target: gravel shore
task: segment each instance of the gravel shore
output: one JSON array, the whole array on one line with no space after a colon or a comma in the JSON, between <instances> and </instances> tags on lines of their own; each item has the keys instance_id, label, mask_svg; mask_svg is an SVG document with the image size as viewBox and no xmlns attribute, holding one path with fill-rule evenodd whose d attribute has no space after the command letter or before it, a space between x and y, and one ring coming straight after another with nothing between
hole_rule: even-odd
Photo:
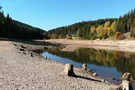
<instances>
[{"instance_id":1,"label":"gravel shore","mask_svg":"<svg viewBox=\"0 0 135 90\"><path fill-rule=\"evenodd\" d=\"M32 52L31 51L26 49L22 49L22 45L18 46L16 45L18 44L10 41L0 41L0 90L110 90L111 84L108 84L104 82L100 82L96 80L92 79L90 75L84 73L83 74L81 69L77 68L74 69L75 74L81 77L70 77L63 74L64 66L65 68L64 64L63 64L49 60L46 60L41 56Z\"/></svg>"}]
</instances>

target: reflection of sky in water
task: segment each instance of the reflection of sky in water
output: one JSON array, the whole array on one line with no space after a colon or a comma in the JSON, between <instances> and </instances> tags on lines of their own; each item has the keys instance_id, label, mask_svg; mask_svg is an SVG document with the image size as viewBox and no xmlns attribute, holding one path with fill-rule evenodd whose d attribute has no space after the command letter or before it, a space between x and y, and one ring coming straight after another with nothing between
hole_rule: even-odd
<instances>
[{"instance_id":1,"label":"reflection of sky in water","mask_svg":"<svg viewBox=\"0 0 135 90\"><path fill-rule=\"evenodd\" d=\"M112 83L119 84L120 82L119 80L119 82L116 80L112 80L112 78L114 78L119 79L122 75L120 72L119 73L115 67L108 67L102 66L98 66L94 64L86 64L89 66L87 67L94 71L102 78L103 78ZM82 63L76 62L72 60L65 57L65 58L58 56L55 55L47 52L48 51L46 51L41 54L41 55L45 57L46 56L50 58L52 60L66 64L67 63L73 64L76 68L77 67L81 68ZM133 86L135 89L135 84Z\"/></svg>"},{"instance_id":2,"label":"reflection of sky in water","mask_svg":"<svg viewBox=\"0 0 135 90\"><path fill-rule=\"evenodd\" d=\"M120 78L122 74L118 72L117 72L116 68L106 67L102 66L98 66L89 64L88 67L89 68L95 71L96 72L101 74L102 75L106 74L104 75L109 76L114 76L115 73L115 78L118 77Z\"/></svg>"},{"instance_id":3,"label":"reflection of sky in water","mask_svg":"<svg viewBox=\"0 0 135 90\"><path fill-rule=\"evenodd\" d=\"M118 79L121 78L122 74L118 72L117 72L116 68L109 67L99 66L88 64L88 68L90 68L90 69L95 71L101 78L103 78L108 81L115 84L120 84L121 82L122 81L112 80L112 78Z\"/></svg>"}]
</instances>

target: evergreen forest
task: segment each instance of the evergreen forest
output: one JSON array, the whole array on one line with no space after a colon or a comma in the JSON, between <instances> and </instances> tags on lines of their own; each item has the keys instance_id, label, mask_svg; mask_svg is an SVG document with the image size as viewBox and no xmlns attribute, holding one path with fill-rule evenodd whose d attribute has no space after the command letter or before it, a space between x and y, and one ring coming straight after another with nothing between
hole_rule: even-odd
<instances>
[{"instance_id":1,"label":"evergreen forest","mask_svg":"<svg viewBox=\"0 0 135 90\"><path fill-rule=\"evenodd\" d=\"M19 39L40 39L47 38L47 33L46 31L39 28L33 27L29 25L25 24L15 20L12 20L12 19L8 13L7 16L4 16L4 11L2 10L2 6L0 6L0 37L4 38Z\"/></svg>"}]
</instances>

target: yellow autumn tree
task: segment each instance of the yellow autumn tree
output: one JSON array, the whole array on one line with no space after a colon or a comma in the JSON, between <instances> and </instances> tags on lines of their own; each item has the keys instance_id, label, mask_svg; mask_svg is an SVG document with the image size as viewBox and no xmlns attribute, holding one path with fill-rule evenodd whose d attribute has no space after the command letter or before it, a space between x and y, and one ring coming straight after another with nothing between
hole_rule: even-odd
<instances>
[{"instance_id":1,"label":"yellow autumn tree","mask_svg":"<svg viewBox=\"0 0 135 90\"><path fill-rule=\"evenodd\" d=\"M108 37L110 36L111 28L109 26L107 29L107 33Z\"/></svg>"},{"instance_id":2,"label":"yellow autumn tree","mask_svg":"<svg viewBox=\"0 0 135 90\"><path fill-rule=\"evenodd\" d=\"M102 34L103 26L104 25L99 25L96 29L97 37L101 38L103 33Z\"/></svg>"},{"instance_id":3,"label":"yellow autumn tree","mask_svg":"<svg viewBox=\"0 0 135 90\"><path fill-rule=\"evenodd\" d=\"M107 21L106 23L105 21L104 28L108 29L106 28L110 27L110 21Z\"/></svg>"},{"instance_id":4,"label":"yellow autumn tree","mask_svg":"<svg viewBox=\"0 0 135 90\"><path fill-rule=\"evenodd\" d=\"M66 39L72 39L72 36L69 34L67 34L66 37Z\"/></svg>"},{"instance_id":5,"label":"yellow autumn tree","mask_svg":"<svg viewBox=\"0 0 135 90\"><path fill-rule=\"evenodd\" d=\"M95 26L91 26L90 29L90 37L89 35L90 39L94 40L92 39L95 39L97 37L96 34L96 30Z\"/></svg>"},{"instance_id":6,"label":"yellow autumn tree","mask_svg":"<svg viewBox=\"0 0 135 90\"><path fill-rule=\"evenodd\" d=\"M95 26L91 26L90 31L90 33L95 33L96 31L96 30Z\"/></svg>"},{"instance_id":7,"label":"yellow autumn tree","mask_svg":"<svg viewBox=\"0 0 135 90\"><path fill-rule=\"evenodd\" d=\"M116 20L113 20L115 21L111 24L109 36L113 36L115 34L117 26Z\"/></svg>"},{"instance_id":8,"label":"yellow autumn tree","mask_svg":"<svg viewBox=\"0 0 135 90\"><path fill-rule=\"evenodd\" d=\"M58 38L61 39L62 37L62 35L59 35Z\"/></svg>"},{"instance_id":9,"label":"yellow autumn tree","mask_svg":"<svg viewBox=\"0 0 135 90\"><path fill-rule=\"evenodd\" d=\"M111 26L110 21L106 21L108 22L105 22L104 27L102 32L104 37L104 38L108 37L110 32L109 33L110 28L110 24Z\"/></svg>"},{"instance_id":10,"label":"yellow autumn tree","mask_svg":"<svg viewBox=\"0 0 135 90\"><path fill-rule=\"evenodd\" d=\"M58 38L56 37L58 36L54 33L50 36L54 39Z\"/></svg>"}]
</instances>

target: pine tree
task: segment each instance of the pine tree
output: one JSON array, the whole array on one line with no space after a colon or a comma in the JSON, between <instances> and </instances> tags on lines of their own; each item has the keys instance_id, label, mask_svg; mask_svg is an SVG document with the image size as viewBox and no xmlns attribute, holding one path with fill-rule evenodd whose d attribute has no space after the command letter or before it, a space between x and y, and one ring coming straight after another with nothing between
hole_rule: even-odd
<instances>
[{"instance_id":1,"label":"pine tree","mask_svg":"<svg viewBox=\"0 0 135 90\"><path fill-rule=\"evenodd\" d=\"M77 33L77 37L82 37L81 29L78 29Z\"/></svg>"},{"instance_id":2,"label":"pine tree","mask_svg":"<svg viewBox=\"0 0 135 90\"><path fill-rule=\"evenodd\" d=\"M123 34L124 30L124 24L122 18L123 17L120 17L117 22L116 29L116 31L122 32Z\"/></svg>"}]
</instances>

